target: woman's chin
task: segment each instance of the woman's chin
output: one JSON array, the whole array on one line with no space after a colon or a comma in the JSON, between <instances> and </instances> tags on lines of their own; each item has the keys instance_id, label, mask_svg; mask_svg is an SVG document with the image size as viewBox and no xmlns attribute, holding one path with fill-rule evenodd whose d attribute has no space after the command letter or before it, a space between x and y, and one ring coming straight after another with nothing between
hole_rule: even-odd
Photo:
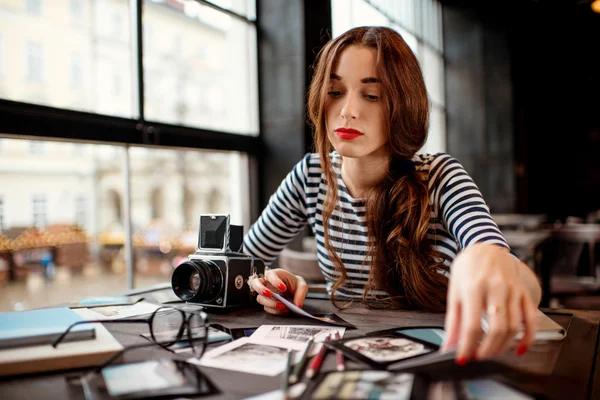
<instances>
[{"instance_id":1,"label":"woman's chin","mask_svg":"<svg viewBox=\"0 0 600 400\"><path fill-rule=\"evenodd\" d=\"M361 147L358 143L354 143L347 141L342 142L334 143L334 147L339 154L343 157L354 158L359 158L367 154Z\"/></svg>"}]
</instances>

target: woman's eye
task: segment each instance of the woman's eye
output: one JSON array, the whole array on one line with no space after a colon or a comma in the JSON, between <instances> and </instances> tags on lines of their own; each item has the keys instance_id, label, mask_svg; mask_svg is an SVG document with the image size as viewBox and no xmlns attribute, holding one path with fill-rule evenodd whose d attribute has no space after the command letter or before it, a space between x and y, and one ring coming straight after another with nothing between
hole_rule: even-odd
<instances>
[{"instance_id":1,"label":"woman's eye","mask_svg":"<svg viewBox=\"0 0 600 400\"><path fill-rule=\"evenodd\" d=\"M328 95L332 96L332 97L336 98L341 96L341 92L337 91L331 91L327 93L329 94Z\"/></svg>"},{"instance_id":2,"label":"woman's eye","mask_svg":"<svg viewBox=\"0 0 600 400\"><path fill-rule=\"evenodd\" d=\"M370 101L375 101L379 100L379 96L373 95L368 95L368 94L364 96Z\"/></svg>"}]
</instances>

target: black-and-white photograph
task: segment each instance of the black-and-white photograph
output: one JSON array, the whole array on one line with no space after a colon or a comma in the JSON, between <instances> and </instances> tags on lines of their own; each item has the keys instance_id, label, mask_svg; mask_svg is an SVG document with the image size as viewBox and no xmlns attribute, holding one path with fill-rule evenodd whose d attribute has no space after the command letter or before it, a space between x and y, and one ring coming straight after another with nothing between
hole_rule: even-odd
<instances>
[{"instance_id":1,"label":"black-and-white photograph","mask_svg":"<svg viewBox=\"0 0 600 400\"><path fill-rule=\"evenodd\" d=\"M323 340L331 330L325 327L305 327L283 326L276 326L267 334L266 338L271 339L290 339L304 342L308 341L312 336L316 342L318 338L322 336Z\"/></svg>"},{"instance_id":2,"label":"black-and-white photograph","mask_svg":"<svg viewBox=\"0 0 600 400\"><path fill-rule=\"evenodd\" d=\"M430 352L431 350L421 343L404 338L394 337L367 337L348 341L344 343L345 346L376 362L389 362L403 359Z\"/></svg>"},{"instance_id":3,"label":"black-and-white photograph","mask_svg":"<svg viewBox=\"0 0 600 400\"><path fill-rule=\"evenodd\" d=\"M318 385L310 396L314 399L356 399L360 398L369 399L395 399L406 400L410 399L414 382L414 375L405 373L396 374L386 371L368 371L357 371L335 372L329 373Z\"/></svg>"},{"instance_id":4,"label":"black-and-white photograph","mask_svg":"<svg viewBox=\"0 0 600 400\"><path fill-rule=\"evenodd\" d=\"M287 357L287 348L254 343L250 341L250 338L242 338L235 341L221 346L206 353L200 360L190 359L188 362L211 367L269 376L275 376L282 372L285 368ZM293 351L293 362L296 362L299 355L297 351Z\"/></svg>"}]
</instances>

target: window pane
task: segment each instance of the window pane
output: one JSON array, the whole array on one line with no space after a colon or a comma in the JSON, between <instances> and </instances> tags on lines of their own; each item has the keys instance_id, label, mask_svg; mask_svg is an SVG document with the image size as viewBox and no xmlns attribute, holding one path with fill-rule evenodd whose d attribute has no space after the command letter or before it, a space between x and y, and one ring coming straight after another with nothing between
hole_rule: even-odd
<instances>
[{"instance_id":1,"label":"window pane","mask_svg":"<svg viewBox=\"0 0 600 400\"><path fill-rule=\"evenodd\" d=\"M4 67L4 46L2 34L0 32L0 79L5 74ZM0 83L0 96L2 96L2 92L1 85Z\"/></svg>"},{"instance_id":2,"label":"window pane","mask_svg":"<svg viewBox=\"0 0 600 400\"><path fill-rule=\"evenodd\" d=\"M242 153L188 150L182 151L176 150L134 147L130 149L131 181L132 196L131 200L134 248L136 269L136 286L170 280L173 268L195 251L197 243L199 216L204 213L227 214L231 215L231 224L244 225L245 231L249 229L248 190L248 160Z\"/></svg>"},{"instance_id":3,"label":"window pane","mask_svg":"<svg viewBox=\"0 0 600 400\"><path fill-rule=\"evenodd\" d=\"M102 295L127 289L125 274L113 274L112 254L121 254L120 250L104 243L106 239L123 238L122 203L124 184L123 168L125 149L120 146L14 139L5 137L2 141L0 165L0 284L4 284L0 298L0 311L27 309L66 302L77 297L88 295Z\"/></svg>"},{"instance_id":4,"label":"window pane","mask_svg":"<svg viewBox=\"0 0 600 400\"><path fill-rule=\"evenodd\" d=\"M432 101L440 105L445 104L444 93L444 85L443 80L444 68L442 56L430 47L425 44L422 48L422 61L421 63L425 81L429 95Z\"/></svg>"},{"instance_id":5,"label":"window pane","mask_svg":"<svg viewBox=\"0 0 600 400\"><path fill-rule=\"evenodd\" d=\"M389 26L390 22L388 18L364 0L332 0L332 30L333 38L354 27L370 25L377 26Z\"/></svg>"},{"instance_id":6,"label":"window pane","mask_svg":"<svg viewBox=\"0 0 600 400\"><path fill-rule=\"evenodd\" d=\"M446 137L445 114L443 109L435 105L431 106L429 122L430 122L428 138L423 148L418 152L423 153L429 153L446 152Z\"/></svg>"},{"instance_id":7,"label":"window pane","mask_svg":"<svg viewBox=\"0 0 600 400\"><path fill-rule=\"evenodd\" d=\"M258 135L258 123L256 34L254 25L241 21L209 7L193 2L184 3L194 5L194 12L187 10L179 2L159 3L148 0L144 1L144 43L145 117L150 120L242 134Z\"/></svg>"},{"instance_id":8,"label":"window pane","mask_svg":"<svg viewBox=\"0 0 600 400\"><path fill-rule=\"evenodd\" d=\"M208 0L212 3L220 7L225 9L230 10L238 14L247 18L252 21L256 19L256 0Z\"/></svg>"},{"instance_id":9,"label":"window pane","mask_svg":"<svg viewBox=\"0 0 600 400\"><path fill-rule=\"evenodd\" d=\"M0 2L0 12L2 19L0 26L0 35L3 45L1 57L11 54L11 63L0 60L4 68L0 78L0 96L7 99L57 107L127 117L135 117L132 112L130 28L128 0L114 0L107 2L72 0L56 7L53 0L28 0L8 6L11 2ZM112 83L114 74L119 74L122 90L116 95Z\"/></svg>"},{"instance_id":10,"label":"window pane","mask_svg":"<svg viewBox=\"0 0 600 400\"><path fill-rule=\"evenodd\" d=\"M126 268L124 252L125 232L123 201L125 197L124 170L125 148L121 146L28 140L4 138L0 150L0 285L4 284L0 298L0 311L40 307L49 304L60 304L85 295L104 295L127 290ZM194 252L196 245L199 215L203 213L230 213L232 223L249 230L248 159L241 153L189 150L153 149L134 147L130 149L131 213L136 274L135 283L140 287L169 280L174 266ZM31 149L44 149L43 153L33 153Z\"/></svg>"}]
</instances>

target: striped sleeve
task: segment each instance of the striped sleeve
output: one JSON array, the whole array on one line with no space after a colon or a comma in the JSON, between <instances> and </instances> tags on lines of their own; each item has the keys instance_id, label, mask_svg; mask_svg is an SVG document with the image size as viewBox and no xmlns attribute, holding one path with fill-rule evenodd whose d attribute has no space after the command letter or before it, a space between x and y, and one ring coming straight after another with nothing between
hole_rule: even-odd
<instances>
[{"instance_id":1,"label":"striped sleeve","mask_svg":"<svg viewBox=\"0 0 600 400\"><path fill-rule=\"evenodd\" d=\"M267 206L263 211L259 218L252 226L244 238L243 251L261 259L269 266L279 253L307 224L306 197L307 164L310 153L297 164L282 182L277 190L271 197Z\"/></svg>"},{"instance_id":2,"label":"striped sleeve","mask_svg":"<svg viewBox=\"0 0 600 400\"><path fill-rule=\"evenodd\" d=\"M440 154L432 164L431 175L433 180L432 185L437 193L436 197L438 210L438 215L442 220L447 229L456 240L461 249L475 243L491 243L510 248L497 225L491 216L489 209L475 183L458 160L446 154Z\"/></svg>"}]
</instances>

